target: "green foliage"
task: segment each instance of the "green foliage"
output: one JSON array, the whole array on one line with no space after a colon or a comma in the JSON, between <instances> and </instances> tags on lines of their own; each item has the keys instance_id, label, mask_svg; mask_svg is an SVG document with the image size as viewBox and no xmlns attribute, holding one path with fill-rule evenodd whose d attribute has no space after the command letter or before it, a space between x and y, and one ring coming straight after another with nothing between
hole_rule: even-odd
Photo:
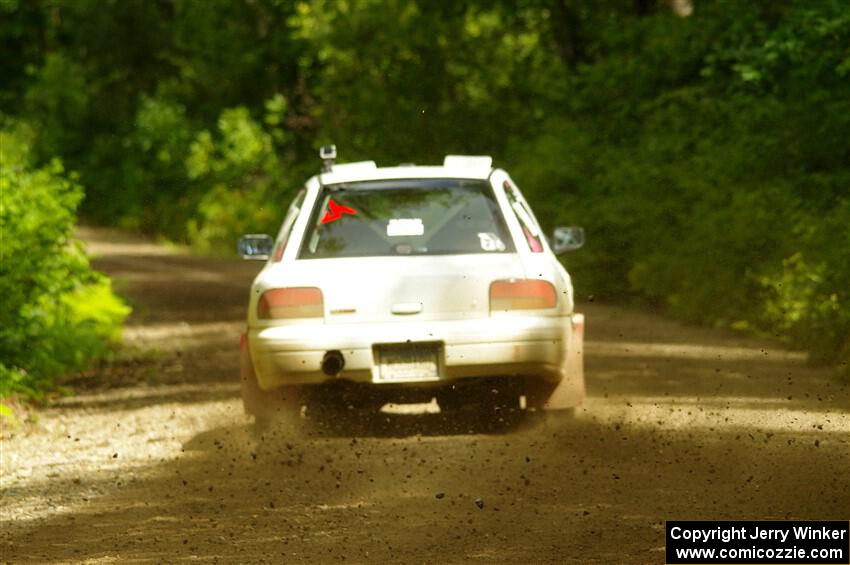
<instances>
[{"instance_id":1,"label":"green foliage","mask_svg":"<svg viewBox=\"0 0 850 565\"><path fill-rule=\"evenodd\" d=\"M301 2L289 23L306 48L298 63L302 69L321 69L310 77L319 139L345 140L346 157L357 159L430 162L452 152L486 153L501 149L509 131L516 137L542 116L540 110L530 116L527 99L538 95L552 84L551 56L543 47L545 30L544 13L536 6L493 5L485 8L472 3L438 7L429 2L357 0L340 5L326 0Z\"/></svg>"},{"instance_id":2,"label":"green foliage","mask_svg":"<svg viewBox=\"0 0 850 565\"><path fill-rule=\"evenodd\" d=\"M84 66L60 53L51 53L46 56L43 64L37 71L33 71L33 80L24 97L28 113L39 116L41 134L36 148L42 157L49 158L59 154L77 155L84 144L84 125L89 113L89 106L92 102L91 93L86 83Z\"/></svg>"},{"instance_id":3,"label":"green foliage","mask_svg":"<svg viewBox=\"0 0 850 565\"><path fill-rule=\"evenodd\" d=\"M0 232L2 239L0 256L0 350L0 397L15 393L37 398L55 386L55 379L68 371L82 368L92 359L107 354L109 344L120 337L120 325L130 310L111 292L109 280L90 269L85 255L72 235L76 208L84 192L73 175L67 174L58 158L38 169L28 163L28 141L32 130L19 125L0 132L0 155L3 165L0 175Z\"/></svg>"},{"instance_id":4,"label":"green foliage","mask_svg":"<svg viewBox=\"0 0 850 565\"><path fill-rule=\"evenodd\" d=\"M586 106L544 125L530 144L519 139L513 146L514 174L530 194L545 224L582 223L588 226L590 249L567 259L581 290L611 299L627 296L653 302L678 318L780 336L810 351L817 361L850 361L850 219L847 208L850 197L850 112L845 111L850 89L846 75L849 8L843 3L786 3L775 14L757 3L732 10L710 7L692 22L707 26L701 29L684 22L669 34L670 18L654 17L631 29L646 38L638 52L618 52L574 76L575 88L600 95L581 97ZM624 32L604 27L599 36L616 41ZM659 62L635 71L632 59ZM662 66L659 54L678 55ZM605 90L616 92L617 100L605 98Z\"/></svg>"},{"instance_id":5,"label":"green foliage","mask_svg":"<svg viewBox=\"0 0 850 565\"><path fill-rule=\"evenodd\" d=\"M3 430L5 430L7 425L13 429L18 428L20 423L15 413L12 408L4 404L0 403L0 422L6 422L2 427Z\"/></svg>"},{"instance_id":6,"label":"green foliage","mask_svg":"<svg viewBox=\"0 0 850 565\"><path fill-rule=\"evenodd\" d=\"M279 127L285 107L283 97L275 97L267 103L266 123L270 131L251 118L246 108L240 107L224 110L219 118L216 137L208 131L199 132L190 146L186 166L189 178L207 188L198 202L195 216L187 221L187 232L190 241L201 251L232 251L235 235L254 231L274 233L280 221L285 203L292 191L282 184L284 166L274 151L275 139L282 141L286 136Z\"/></svg>"},{"instance_id":7,"label":"green foliage","mask_svg":"<svg viewBox=\"0 0 850 565\"><path fill-rule=\"evenodd\" d=\"M794 227L791 236L797 239L799 249L782 260L780 265L772 265L759 280L765 291L762 322L764 326L791 337L798 343L809 349L816 360L825 361L843 359L845 371L850 360L850 251L850 198L843 198L827 217L809 218Z\"/></svg>"},{"instance_id":8,"label":"green foliage","mask_svg":"<svg viewBox=\"0 0 850 565\"><path fill-rule=\"evenodd\" d=\"M184 162L188 154L188 145L192 136L192 129L183 106L179 103L161 98L143 96L132 122L133 129L128 133L118 159L122 167L110 185L88 193L88 197L101 203L95 217L108 219L124 228L158 232L170 237L180 238L182 231L179 226L193 205L187 200ZM110 156L114 149L110 145L102 150Z\"/></svg>"},{"instance_id":9,"label":"green foliage","mask_svg":"<svg viewBox=\"0 0 850 565\"><path fill-rule=\"evenodd\" d=\"M211 252L230 250L239 232L273 231L292 192L317 168L316 147L335 141L343 159L430 163L449 153L490 153L513 173L545 225L582 224L588 228L589 246L566 259L582 294L650 303L681 319L779 336L812 352L813 360L850 360L850 257L850 189L850 6L845 0L695 1L693 15L679 18L666 3L574 0L512 0L436 3L423 0L230 0L104 3L98 0L5 1L0 33L15 55L0 62L0 109L34 123L37 170L48 170L55 155L80 172L87 191L81 210L87 218L165 235Z\"/></svg>"}]
</instances>

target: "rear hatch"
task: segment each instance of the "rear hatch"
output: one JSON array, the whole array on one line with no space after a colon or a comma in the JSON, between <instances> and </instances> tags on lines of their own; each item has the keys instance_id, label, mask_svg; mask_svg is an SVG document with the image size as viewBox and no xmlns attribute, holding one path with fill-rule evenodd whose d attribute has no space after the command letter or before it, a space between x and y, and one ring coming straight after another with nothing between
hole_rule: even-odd
<instances>
[{"instance_id":1,"label":"rear hatch","mask_svg":"<svg viewBox=\"0 0 850 565\"><path fill-rule=\"evenodd\" d=\"M343 323L482 318L489 316L489 286L492 280L523 277L522 265L516 253L493 255L471 255L342 259L329 259L301 262L289 266L288 280L315 281L323 293L326 319L327 323Z\"/></svg>"},{"instance_id":2,"label":"rear hatch","mask_svg":"<svg viewBox=\"0 0 850 565\"><path fill-rule=\"evenodd\" d=\"M395 320L479 318L489 316L489 286L492 280L523 276L523 268L488 181L467 179L402 179L351 183L325 187L319 197L307 229L296 261L286 267L294 279L316 281L324 294L326 320L329 324Z\"/></svg>"}]
</instances>

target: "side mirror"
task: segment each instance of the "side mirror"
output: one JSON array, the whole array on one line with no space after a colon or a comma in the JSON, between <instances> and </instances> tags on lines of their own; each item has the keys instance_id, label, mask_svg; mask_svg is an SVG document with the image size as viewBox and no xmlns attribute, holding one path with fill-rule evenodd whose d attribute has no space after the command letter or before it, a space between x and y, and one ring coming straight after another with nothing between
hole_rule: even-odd
<instances>
[{"instance_id":1,"label":"side mirror","mask_svg":"<svg viewBox=\"0 0 850 565\"><path fill-rule=\"evenodd\" d=\"M269 235L263 234L248 234L240 237L238 244L238 251L241 258L251 260L268 260L271 255L274 244L274 240Z\"/></svg>"},{"instance_id":2,"label":"side mirror","mask_svg":"<svg viewBox=\"0 0 850 565\"><path fill-rule=\"evenodd\" d=\"M555 228L552 243L553 252L557 255L583 247L585 243L585 233L583 227L571 226L567 227L559 227Z\"/></svg>"}]
</instances>

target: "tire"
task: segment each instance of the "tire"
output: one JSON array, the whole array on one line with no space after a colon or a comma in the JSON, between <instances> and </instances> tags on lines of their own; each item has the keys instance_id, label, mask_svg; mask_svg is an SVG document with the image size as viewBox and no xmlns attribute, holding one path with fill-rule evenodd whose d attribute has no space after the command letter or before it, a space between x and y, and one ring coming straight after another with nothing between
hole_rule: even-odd
<instances>
[{"instance_id":1,"label":"tire","mask_svg":"<svg viewBox=\"0 0 850 565\"><path fill-rule=\"evenodd\" d=\"M385 402L371 391L356 386L351 383L340 382L305 387L304 396L308 416L318 421L349 416L355 416L378 411Z\"/></svg>"},{"instance_id":2,"label":"tire","mask_svg":"<svg viewBox=\"0 0 850 565\"><path fill-rule=\"evenodd\" d=\"M449 413L468 412L479 407L475 392L471 387L464 387L453 385L436 393L436 399L441 412Z\"/></svg>"},{"instance_id":3,"label":"tire","mask_svg":"<svg viewBox=\"0 0 850 565\"><path fill-rule=\"evenodd\" d=\"M520 398L523 394L524 390L522 379L504 379L495 386L486 387L484 401L482 407L482 411L486 414L496 419L506 421L517 416L521 413Z\"/></svg>"},{"instance_id":4,"label":"tire","mask_svg":"<svg viewBox=\"0 0 850 565\"><path fill-rule=\"evenodd\" d=\"M526 380L524 391L526 402L526 409L537 411L542 411L546 403L558 385L558 383L553 383L539 379L530 379Z\"/></svg>"},{"instance_id":5,"label":"tire","mask_svg":"<svg viewBox=\"0 0 850 565\"><path fill-rule=\"evenodd\" d=\"M262 413L266 395L259 387L248 347L247 334L242 334L240 342L240 390L243 403L243 407L246 414L257 416Z\"/></svg>"},{"instance_id":6,"label":"tire","mask_svg":"<svg viewBox=\"0 0 850 565\"><path fill-rule=\"evenodd\" d=\"M256 429L260 431L268 429L278 415L300 415L301 399L301 389L296 386L290 386L278 388L271 391L266 391L260 388L256 376L247 343L247 337L243 334L240 349L240 390L243 402L243 407L246 414L254 416Z\"/></svg>"},{"instance_id":7,"label":"tire","mask_svg":"<svg viewBox=\"0 0 850 565\"><path fill-rule=\"evenodd\" d=\"M437 401L441 410L449 413L456 412L474 412L487 416L499 416L503 414L517 412L520 408L520 397L523 393L522 380L510 378L501 378L499 379L485 379L472 384L455 385L437 393Z\"/></svg>"}]
</instances>

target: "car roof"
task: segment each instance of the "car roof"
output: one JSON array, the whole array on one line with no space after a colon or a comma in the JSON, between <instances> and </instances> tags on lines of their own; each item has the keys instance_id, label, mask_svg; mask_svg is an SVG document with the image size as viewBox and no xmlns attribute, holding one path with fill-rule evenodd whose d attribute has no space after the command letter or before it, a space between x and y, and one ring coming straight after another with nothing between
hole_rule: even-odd
<instances>
[{"instance_id":1,"label":"car roof","mask_svg":"<svg viewBox=\"0 0 850 565\"><path fill-rule=\"evenodd\" d=\"M324 172L315 177L324 185L375 180L430 178L455 178L487 180L494 170L491 165L492 161L489 157L457 157L453 159L449 155L442 166L428 166L402 165L391 167L377 167L374 161L366 161L342 164L333 164L329 172Z\"/></svg>"}]
</instances>

